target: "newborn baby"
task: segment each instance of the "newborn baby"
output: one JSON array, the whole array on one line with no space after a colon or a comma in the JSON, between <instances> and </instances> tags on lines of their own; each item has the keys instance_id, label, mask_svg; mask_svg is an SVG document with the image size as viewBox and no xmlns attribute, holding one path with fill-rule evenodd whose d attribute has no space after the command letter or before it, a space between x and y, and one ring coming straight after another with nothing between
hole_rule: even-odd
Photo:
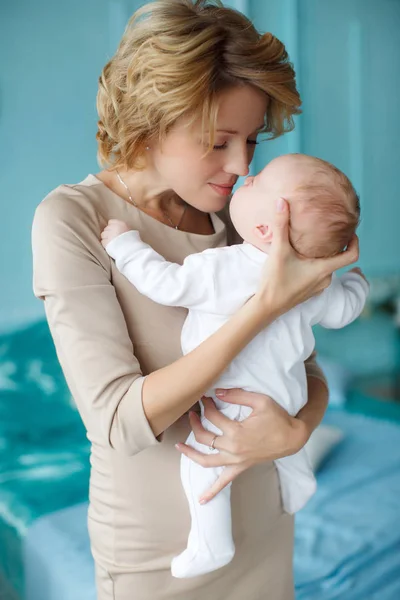
<instances>
[{"instance_id":1,"label":"newborn baby","mask_svg":"<svg viewBox=\"0 0 400 600\"><path fill-rule=\"evenodd\" d=\"M247 178L244 185L235 192L230 202L230 214L235 228L244 240L243 244L212 249L188 256L182 265L168 262L140 239L139 233L120 221L111 220L102 234L102 242L110 256L115 259L117 267L141 293L164 305L186 307L189 311L182 330L181 341L183 354L187 354L225 323L257 290L273 234L273 221L278 199L283 198L290 203L290 240L297 252L305 257L329 257L344 250L358 226L360 209L358 198L348 178L331 164L309 156L293 154L275 158L256 176ZM322 293L290 310L257 335L233 361L206 395L212 397L218 409L232 420L243 420L252 412L249 407L226 403L216 397L215 388L237 388L269 395L294 417L307 402L307 383L304 362L312 353L315 342L311 326L318 324L328 328L342 328L361 315L368 292L368 284L355 270L338 277L334 275L330 286ZM231 561L235 551L231 527L230 486L225 487L209 504L201 505L198 499L218 478L224 467L205 468L181 455L181 480L190 507L191 525L187 548L172 561L171 570L175 577L190 577L216 570ZM282 504L285 511L293 513L302 508L315 491L316 482L304 448L297 453L275 461L280 483ZM213 443L211 448L198 443L192 432L185 443L204 453L217 452ZM203 427L219 436L222 432L204 417L204 409L200 401Z\"/></svg>"}]
</instances>

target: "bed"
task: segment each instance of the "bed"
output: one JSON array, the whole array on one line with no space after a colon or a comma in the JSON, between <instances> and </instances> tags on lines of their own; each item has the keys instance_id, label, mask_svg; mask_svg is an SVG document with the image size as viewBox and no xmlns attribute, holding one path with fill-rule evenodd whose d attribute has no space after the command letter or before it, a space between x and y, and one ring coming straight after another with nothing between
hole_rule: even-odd
<instances>
[{"instance_id":1,"label":"bed","mask_svg":"<svg viewBox=\"0 0 400 600\"><path fill-rule=\"evenodd\" d=\"M86 526L89 448L80 420L60 372L47 326L41 321L22 331L0 337L0 600L95 600L94 573ZM335 427L343 433L343 438L329 454L318 470L318 492L296 519L295 564L296 600L399 600L400 591L400 422L350 412L343 407L329 408L324 421L326 427Z\"/></svg>"},{"instance_id":2,"label":"bed","mask_svg":"<svg viewBox=\"0 0 400 600\"><path fill-rule=\"evenodd\" d=\"M344 434L343 439L333 451L318 472L318 491L296 520L295 569L297 600L332 600L340 598L346 600L399 600L400 593L400 423L387 421L364 415L349 413L342 409L330 409L323 422L338 427Z\"/></svg>"}]
</instances>

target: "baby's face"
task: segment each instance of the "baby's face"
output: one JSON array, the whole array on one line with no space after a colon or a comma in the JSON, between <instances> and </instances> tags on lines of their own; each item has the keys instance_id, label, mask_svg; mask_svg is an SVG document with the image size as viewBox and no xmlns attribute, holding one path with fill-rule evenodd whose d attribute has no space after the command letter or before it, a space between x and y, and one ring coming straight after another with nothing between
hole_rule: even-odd
<instances>
[{"instance_id":1,"label":"baby's face","mask_svg":"<svg viewBox=\"0 0 400 600\"><path fill-rule=\"evenodd\" d=\"M291 226L306 233L312 237L315 233L317 224L310 217L307 210L307 203L303 194L299 194L299 188L303 188L309 183L315 181L318 168L313 158L303 155L288 154L274 159L261 171L255 177L248 177L243 185L234 194L231 200L230 207L231 218L235 228L244 240L265 250L265 245L255 233L261 225L272 235L277 202L280 197L290 201L290 210Z\"/></svg>"},{"instance_id":2,"label":"baby's face","mask_svg":"<svg viewBox=\"0 0 400 600\"><path fill-rule=\"evenodd\" d=\"M255 228L261 225L272 227L278 199L288 197L300 178L299 169L295 169L293 165L289 165L285 157L280 157L270 162L258 175L248 177L243 185L233 195L230 205L230 214L234 227L245 241L254 243L253 237Z\"/></svg>"}]
</instances>

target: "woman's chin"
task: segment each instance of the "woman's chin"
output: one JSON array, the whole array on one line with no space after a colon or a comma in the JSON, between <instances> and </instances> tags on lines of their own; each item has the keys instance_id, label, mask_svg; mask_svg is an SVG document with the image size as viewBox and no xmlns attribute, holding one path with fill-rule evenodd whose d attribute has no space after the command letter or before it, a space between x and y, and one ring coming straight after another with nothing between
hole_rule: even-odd
<instances>
[{"instance_id":1,"label":"woman's chin","mask_svg":"<svg viewBox=\"0 0 400 600\"><path fill-rule=\"evenodd\" d=\"M230 201L231 195L227 196L219 195L215 193L209 193L203 194L189 194L185 197L182 193L181 197L190 205L194 208L201 212L208 213L214 213L223 210Z\"/></svg>"},{"instance_id":2,"label":"woman's chin","mask_svg":"<svg viewBox=\"0 0 400 600\"><path fill-rule=\"evenodd\" d=\"M197 208L203 212L212 213L218 212L224 209L230 200L230 196L226 196L224 197L216 198L212 198L205 199L203 203L197 205Z\"/></svg>"}]
</instances>

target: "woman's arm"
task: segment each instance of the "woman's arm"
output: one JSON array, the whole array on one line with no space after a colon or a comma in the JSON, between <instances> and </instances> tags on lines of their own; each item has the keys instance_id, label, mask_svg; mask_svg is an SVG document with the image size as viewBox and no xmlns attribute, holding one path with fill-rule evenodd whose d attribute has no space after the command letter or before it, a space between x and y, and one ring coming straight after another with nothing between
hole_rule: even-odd
<instances>
[{"instance_id":1,"label":"woman's arm","mask_svg":"<svg viewBox=\"0 0 400 600\"><path fill-rule=\"evenodd\" d=\"M77 402L91 441L109 445L126 454L133 454L157 442L156 437L172 424L193 405L221 374L232 360L258 332L284 311L314 294L327 285L331 266L336 268L354 260L354 248L336 264L331 261L302 261L293 254L287 240L288 209L285 202L277 217L276 234L268 263L267 284L262 284L259 292L227 323L194 351L168 366L143 378L130 341L123 314L111 282L110 262L98 239L106 223L78 190L67 188L61 192L55 192L37 207L33 228L34 282L36 295L45 300L46 312L58 355L68 383Z\"/></svg>"},{"instance_id":2,"label":"woman's arm","mask_svg":"<svg viewBox=\"0 0 400 600\"><path fill-rule=\"evenodd\" d=\"M173 423L185 412L191 408L212 385L237 355L261 330L261 313L263 322L268 318L267 323L273 321L278 314L273 306L268 310L265 305L262 311L254 309L252 299L224 325L195 349L191 352L173 363L148 375L143 385L143 404L146 415L155 435L158 435Z\"/></svg>"},{"instance_id":3,"label":"woman's arm","mask_svg":"<svg viewBox=\"0 0 400 600\"><path fill-rule=\"evenodd\" d=\"M307 376L308 392L308 402L299 412L295 417L304 424L303 435L299 437L299 449L303 447L308 440L312 433L321 422L325 413L328 403L329 392L326 383L318 377L312 376Z\"/></svg>"}]
</instances>

